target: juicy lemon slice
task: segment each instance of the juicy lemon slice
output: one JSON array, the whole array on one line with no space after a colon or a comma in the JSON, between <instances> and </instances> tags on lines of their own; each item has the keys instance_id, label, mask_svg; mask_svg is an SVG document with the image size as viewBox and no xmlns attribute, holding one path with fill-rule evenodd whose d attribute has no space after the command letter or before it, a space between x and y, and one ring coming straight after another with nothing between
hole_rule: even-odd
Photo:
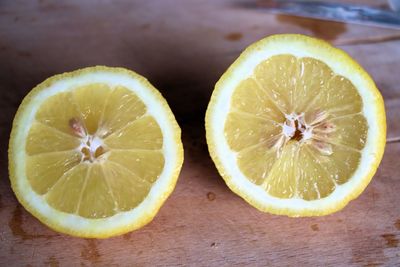
<instances>
[{"instance_id":1,"label":"juicy lemon slice","mask_svg":"<svg viewBox=\"0 0 400 267\"><path fill-rule=\"evenodd\" d=\"M156 89L144 78L133 72L121 68L91 67L51 77L32 90L22 102L14 119L9 148L9 165L12 188L23 206L46 225L58 231L76 236L102 238L124 233L138 228L150 222L175 186L183 160L183 151L180 136L180 129L166 101Z\"/></svg>"},{"instance_id":2,"label":"juicy lemon slice","mask_svg":"<svg viewBox=\"0 0 400 267\"><path fill-rule=\"evenodd\" d=\"M383 154L385 144L386 126L383 100L373 81L365 71L345 53L322 41L305 36L288 34L272 36L259 41L247 48L229 68L217 83L207 110L206 119L207 141L210 153L217 168L229 187L253 206L263 211L291 216L304 216L325 215L339 210L363 191L376 171Z\"/></svg>"}]
</instances>

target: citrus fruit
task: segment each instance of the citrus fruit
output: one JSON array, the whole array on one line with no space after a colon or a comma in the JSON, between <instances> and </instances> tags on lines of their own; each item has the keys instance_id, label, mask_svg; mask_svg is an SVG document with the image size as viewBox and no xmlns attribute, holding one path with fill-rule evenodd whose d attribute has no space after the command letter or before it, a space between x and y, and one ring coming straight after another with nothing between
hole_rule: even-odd
<instances>
[{"instance_id":1,"label":"citrus fruit","mask_svg":"<svg viewBox=\"0 0 400 267\"><path fill-rule=\"evenodd\" d=\"M97 66L53 76L37 86L24 98L14 119L9 146L9 169L12 188L21 204L42 222L55 230L75 236L101 238L117 235L142 227L152 219L175 186L183 160L183 153L179 127L166 101L156 89L143 77L126 69Z\"/></svg>"},{"instance_id":2,"label":"citrus fruit","mask_svg":"<svg viewBox=\"0 0 400 267\"><path fill-rule=\"evenodd\" d=\"M206 133L210 154L219 172L231 189L256 208L263 211L291 216L314 216L328 214L339 210L363 191L375 173L382 157L385 145L386 125L383 99L370 76L347 54L323 41L301 35L284 34L267 37L249 46L228 69L217 82L206 113Z\"/></svg>"}]
</instances>

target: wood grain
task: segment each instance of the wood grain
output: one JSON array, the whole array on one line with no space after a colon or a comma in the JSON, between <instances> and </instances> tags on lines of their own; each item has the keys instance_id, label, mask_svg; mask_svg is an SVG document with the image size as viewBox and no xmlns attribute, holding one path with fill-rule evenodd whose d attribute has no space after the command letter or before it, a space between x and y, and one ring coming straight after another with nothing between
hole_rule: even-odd
<instances>
[{"instance_id":1,"label":"wood grain","mask_svg":"<svg viewBox=\"0 0 400 267\"><path fill-rule=\"evenodd\" d=\"M359 198L353 201L342 211L325 217L292 219L259 212L229 190L218 174L208 154L204 136L204 112L216 80L247 45L264 36L276 33L296 32L320 37L340 46L364 66L375 80L385 99L388 124L388 138L400 137L400 93L398 71L400 67L400 43L397 31L273 15L254 9L248 2L220 0L186 1L57 1L0 1L0 8L0 224L0 266L66 266L87 265L110 266L230 266L235 265L266 266L306 266L394 266L400 264L400 252L398 241L400 237L400 183L398 174L400 143L388 143L383 161L373 181ZM91 240L75 238L55 233L41 224L18 204L10 188L7 170L7 145L12 118L21 100L34 85L54 74L96 64L127 67L145 75L166 97L182 128L185 151L185 162L176 189L152 222L141 230L106 240Z\"/></svg>"}]
</instances>

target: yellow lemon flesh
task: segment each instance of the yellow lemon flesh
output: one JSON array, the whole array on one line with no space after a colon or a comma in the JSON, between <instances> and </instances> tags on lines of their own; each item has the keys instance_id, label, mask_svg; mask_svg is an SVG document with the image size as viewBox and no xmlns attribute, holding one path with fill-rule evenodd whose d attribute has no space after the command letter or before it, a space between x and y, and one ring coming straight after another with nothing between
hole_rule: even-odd
<instances>
[{"instance_id":1,"label":"yellow lemon flesh","mask_svg":"<svg viewBox=\"0 0 400 267\"><path fill-rule=\"evenodd\" d=\"M106 237L124 233L139 228L151 220L174 187L183 161L182 145L180 139L180 130L166 102L158 92L142 77L133 72L121 68L93 67L52 77L36 87L23 101L16 115L11 136L9 153L10 163L10 176L13 189L23 206L44 223L56 230L73 235L87 237Z\"/></svg>"},{"instance_id":2,"label":"yellow lemon flesh","mask_svg":"<svg viewBox=\"0 0 400 267\"><path fill-rule=\"evenodd\" d=\"M301 35L276 35L264 39L250 46L232 65L217 83L208 108L206 118L207 141L211 155L218 169L230 188L260 210L291 216L308 216L329 214L342 208L352 199L358 196L367 185L375 172L383 154L386 128L384 108L382 98L368 74L344 52L334 48L325 42Z\"/></svg>"}]
</instances>

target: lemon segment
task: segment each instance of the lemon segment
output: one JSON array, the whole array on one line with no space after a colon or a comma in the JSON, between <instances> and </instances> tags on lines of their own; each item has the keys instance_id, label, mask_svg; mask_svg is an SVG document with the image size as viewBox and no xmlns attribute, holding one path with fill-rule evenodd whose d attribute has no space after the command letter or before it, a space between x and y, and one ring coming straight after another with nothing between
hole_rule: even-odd
<instances>
[{"instance_id":1,"label":"lemon segment","mask_svg":"<svg viewBox=\"0 0 400 267\"><path fill-rule=\"evenodd\" d=\"M315 154L315 151L310 151L310 146L302 146L297 157L295 161L294 161L296 165L295 169L296 173L293 175L297 180L297 197L308 201L312 200L316 200L327 197L335 190L336 186L335 180L331 176L324 168L317 157L321 157L321 154L318 150ZM342 175L347 178L352 173L346 172ZM336 162L333 162L329 159L327 160L333 163L332 164L336 165ZM331 154L335 154L335 150L334 152Z\"/></svg>"},{"instance_id":2,"label":"lemon segment","mask_svg":"<svg viewBox=\"0 0 400 267\"><path fill-rule=\"evenodd\" d=\"M329 83L334 76L334 74L330 68L323 62L313 58L305 57L303 58L298 58L295 60L297 63L299 71L296 78L295 85L292 102L292 106L296 112L308 110L314 111L318 111L319 105L321 102L314 103L316 108L313 109L309 106L321 95L326 96L330 94L326 94Z\"/></svg>"},{"instance_id":3,"label":"lemon segment","mask_svg":"<svg viewBox=\"0 0 400 267\"><path fill-rule=\"evenodd\" d=\"M368 131L368 125L365 117L361 114L353 114L348 116L328 121L327 124L334 125L335 130L327 136L328 142L335 144L340 144L343 146L356 149L357 150L362 150L364 147L367 139ZM327 134L326 125L319 129L315 129L315 134L316 138L322 139L325 131L325 137Z\"/></svg>"},{"instance_id":4,"label":"lemon segment","mask_svg":"<svg viewBox=\"0 0 400 267\"><path fill-rule=\"evenodd\" d=\"M64 133L60 131L55 128L48 126L44 124L35 122L30 129L29 133L26 147L26 151L28 155L32 155L51 152L56 152L74 149L80 145L79 139L73 136Z\"/></svg>"},{"instance_id":5,"label":"lemon segment","mask_svg":"<svg viewBox=\"0 0 400 267\"><path fill-rule=\"evenodd\" d=\"M274 138L261 143L251 147L244 149L237 154L237 162L238 166L243 173L249 180L257 185L261 185L266 179L272 167L277 160L276 153L276 149L271 148L275 142Z\"/></svg>"},{"instance_id":6,"label":"lemon segment","mask_svg":"<svg viewBox=\"0 0 400 267\"><path fill-rule=\"evenodd\" d=\"M264 119L253 116L247 114L234 111L229 114L226 120L225 127L225 132L227 141L232 149L236 151L239 151L243 149L266 141L277 135L281 130L280 125L276 123L264 120Z\"/></svg>"},{"instance_id":7,"label":"lemon segment","mask_svg":"<svg viewBox=\"0 0 400 267\"><path fill-rule=\"evenodd\" d=\"M142 179L150 183L155 182L160 175L164 167L164 157L161 151L155 150L116 150L110 152L108 159L110 161L118 164L122 166Z\"/></svg>"},{"instance_id":8,"label":"lemon segment","mask_svg":"<svg viewBox=\"0 0 400 267\"><path fill-rule=\"evenodd\" d=\"M246 113L251 116L263 119L275 121L280 121L284 119L283 115L273 101L271 100L266 91L261 88L258 84L255 79L247 79L240 83L236 90L234 91L233 96L231 102L232 110L236 110L239 112Z\"/></svg>"},{"instance_id":9,"label":"lemon segment","mask_svg":"<svg viewBox=\"0 0 400 267\"><path fill-rule=\"evenodd\" d=\"M81 177L87 178L89 172L90 166L89 164L79 164L69 170L63 174L51 188L46 193L45 197L48 203L54 208L63 212L70 213L77 213L79 205L81 201L80 197L81 197L82 188L85 186L86 180Z\"/></svg>"},{"instance_id":10,"label":"lemon segment","mask_svg":"<svg viewBox=\"0 0 400 267\"><path fill-rule=\"evenodd\" d=\"M131 93L128 89L122 86L117 86L110 94L106 100L106 104L100 124L100 132L102 137L104 138L110 134L113 133L127 125L129 123L134 121L143 116L146 112L146 107L144 103L135 95Z\"/></svg>"},{"instance_id":11,"label":"lemon segment","mask_svg":"<svg viewBox=\"0 0 400 267\"><path fill-rule=\"evenodd\" d=\"M83 120L82 122L88 134L93 134L97 131L101 117L105 108L105 104L111 92L109 86L102 84L91 84L76 88L73 92L73 99L76 106Z\"/></svg>"},{"instance_id":12,"label":"lemon segment","mask_svg":"<svg viewBox=\"0 0 400 267\"><path fill-rule=\"evenodd\" d=\"M106 175L103 169L103 164L94 163L89 166L81 192L79 199L77 210L77 214L83 217L88 218L104 218L109 217L115 214L117 210L116 203L112 193L112 188L108 184ZM122 180L127 179L126 177L117 177Z\"/></svg>"},{"instance_id":13,"label":"lemon segment","mask_svg":"<svg viewBox=\"0 0 400 267\"><path fill-rule=\"evenodd\" d=\"M78 111L77 106L74 100L71 92L60 92L58 95L52 96L48 98L45 105L38 107L39 108L35 116L37 121L54 128L67 134L76 135L70 125L71 118L75 118L77 120L82 120L81 116L82 114Z\"/></svg>"},{"instance_id":14,"label":"lemon segment","mask_svg":"<svg viewBox=\"0 0 400 267\"><path fill-rule=\"evenodd\" d=\"M33 190L40 195L47 193L50 188L66 173L72 168L79 164L81 160L81 156L79 152L74 150L64 151L51 153L47 153L39 154L27 157L26 162L26 169L27 177Z\"/></svg>"},{"instance_id":15,"label":"lemon segment","mask_svg":"<svg viewBox=\"0 0 400 267\"><path fill-rule=\"evenodd\" d=\"M126 211L130 210L140 204L146 197L151 187L152 183L147 181L133 173L129 170L114 162L111 161L104 164L103 169L104 173L108 180L109 186L114 196L115 203L119 211Z\"/></svg>"},{"instance_id":16,"label":"lemon segment","mask_svg":"<svg viewBox=\"0 0 400 267\"><path fill-rule=\"evenodd\" d=\"M266 60L258 65L254 71L254 78L259 84L261 88L265 90L271 99L283 112L288 114L292 112L291 107L292 109L293 95L294 91L292 89L296 83L296 77L298 76L299 70L296 58L290 55L279 55Z\"/></svg>"},{"instance_id":17,"label":"lemon segment","mask_svg":"<svg viewBox=\"0 0 400 267\"><path fill-rule=\"evenodd\" d=\"M104 142L108 147L118 149L142 149L157 150L162 148L163 138L161 131L157 123L153 117L149 116L146 116L127 124L122 130L111 135L110 135L104 139Z\"/></svg>"},{"instance_id":18,"label":"lemon segment","mask_svg":"<svg viewBox=\"0 0 400 267\"><path fill-rule=\"evenodd\" d=\"M293 197L296 193L297 188L296 181L296 174L295 176L296 169L296 165L298 158L298 149L297 145L293 142L289 142L281 151L279 157L272 166L271 169L267 170L267 176L261 185L262 188L271 195L276 197L285 198L289 198Z\"/></svg>"}]
</instances>

